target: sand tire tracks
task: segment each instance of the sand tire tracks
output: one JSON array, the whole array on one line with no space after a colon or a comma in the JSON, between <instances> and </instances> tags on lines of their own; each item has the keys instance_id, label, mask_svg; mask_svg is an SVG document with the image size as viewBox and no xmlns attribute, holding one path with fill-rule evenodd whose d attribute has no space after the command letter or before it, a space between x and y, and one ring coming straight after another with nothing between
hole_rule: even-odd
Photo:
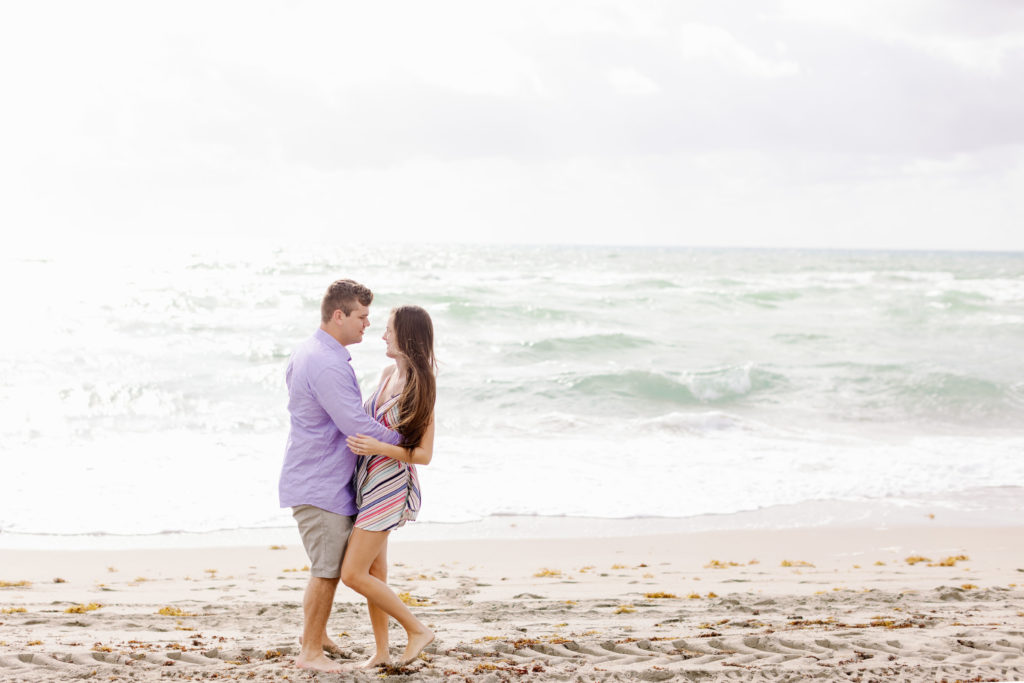
<instances>
[{"instance_id":1,"label":"sand tire tracks","mask_svg":"<svg viewBox=\"0 0 1024 683\"><path fill-rule=\"evenodd\" d=\"M758 680L762 681L849 680L851 676L915 681L983 677L1002 679L1024 677L1024 653L1019 642L1005 638L940 638L929 642L927 650L935 664L920 664L921 649L906 654L896 641L875 640L861 636L837 637L749 635L625 642L581 639L560 643L533 643L510 652L507 643L496 642L483 645L460 644L425 656L410 667L389 673L390 680L441 678L456 672L472 680L511 681L534 672L543 672L541 678L599 680ZM293 670L290 654L243 647L239 649L185 652L174 649L131 653L83 651L28 652L0 657L0 679L34 681L88 678L127 680L152 670L159 677L192 677L203 671L216 671L219 678L247 680L279 679L283 669ZM379 680L380 672L352 672L356 681ZM915 663L906 664L912 654L918 657Z\"/></svg>"}]
</instances>

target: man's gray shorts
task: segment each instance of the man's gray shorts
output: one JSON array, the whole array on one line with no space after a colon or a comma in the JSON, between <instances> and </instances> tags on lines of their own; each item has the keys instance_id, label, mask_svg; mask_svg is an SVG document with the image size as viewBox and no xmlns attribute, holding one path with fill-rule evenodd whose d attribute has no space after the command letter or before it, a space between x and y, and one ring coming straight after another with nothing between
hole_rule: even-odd
<instances>
[{"instance_id":1,"label":"man's gray shorts","mask_svg":"<svg viewBox=\"0 0 1024 683\"><path fill-rule=\"evenodd\" d=\"M315 577L331 579L340 577L342 561L347 542L353 527L353 517L338 514L310 505L293 506L293 516L297 521L302 541L310 561L310 574Z\"/></svg>"}]
</instances>

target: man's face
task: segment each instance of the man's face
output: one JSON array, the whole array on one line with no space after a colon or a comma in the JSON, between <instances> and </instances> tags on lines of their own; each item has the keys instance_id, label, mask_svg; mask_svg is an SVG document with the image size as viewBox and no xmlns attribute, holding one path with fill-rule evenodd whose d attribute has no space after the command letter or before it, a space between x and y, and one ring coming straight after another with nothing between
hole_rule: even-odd
<instances>
[{"instance_id":1,"label":"man's face","mask_svg":"<svg viewBox=\"0 0 1024 683\"><path fill-rule=\"evenodd\" d=\"M369 308L355 301L352 312L347 316L340 310L335 311L335 321L338 325L340 340L343 345L347 345L361 342L363 338L363 334L365 330L369 325Z\"/></svg>"}]
</instances>

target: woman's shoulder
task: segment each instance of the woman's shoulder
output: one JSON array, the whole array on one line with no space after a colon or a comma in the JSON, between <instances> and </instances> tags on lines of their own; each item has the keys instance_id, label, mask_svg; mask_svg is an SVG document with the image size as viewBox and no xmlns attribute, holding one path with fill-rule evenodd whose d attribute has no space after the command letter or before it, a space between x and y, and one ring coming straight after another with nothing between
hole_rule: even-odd
<instances>
[{"instance_id":1,"label":"woman's shoulder","mask_svg":"<svg viewBox=\"0 0 1024 683\"><path fill-rule=\"evenodd\" d=\"M392 364L384 368L380 378L380 382L384 381L392 375L396 368L396 365Z\"/></svg>"}]
</instances>

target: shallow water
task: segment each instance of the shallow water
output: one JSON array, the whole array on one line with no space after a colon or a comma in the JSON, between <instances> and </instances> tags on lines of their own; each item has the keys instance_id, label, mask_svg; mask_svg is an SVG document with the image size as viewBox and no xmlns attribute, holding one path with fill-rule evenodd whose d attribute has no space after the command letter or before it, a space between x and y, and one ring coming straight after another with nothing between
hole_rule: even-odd
<instances>
[{"instance_id":1,"label":"shallow water","mask_svg":"<svg viewBox=\"0 0 1024 683\"><path fill-rule=\"evenodd\" d=\"M405 302L423 305L434 317L440 366L436 461L421 471L425 521L463 521L496 514L685 517L820 500L949 496L968 489L1024 484L1024 254L980 254L538 247L408 247L399 255L380 248L296 250L234 247L193 253L178 249L85 259L70 254L3 258L9 328L0 347L0 445L4 474L0 487L0 533L143 533L282 526L290 516L277 509L276 484L287 428L283 374L291 347L316 329L321 292L334 277L355 277L376 293L367 339L351 349L365 393L386 363L380 336L388 308Z\"/></svg>"}]
</instances>

